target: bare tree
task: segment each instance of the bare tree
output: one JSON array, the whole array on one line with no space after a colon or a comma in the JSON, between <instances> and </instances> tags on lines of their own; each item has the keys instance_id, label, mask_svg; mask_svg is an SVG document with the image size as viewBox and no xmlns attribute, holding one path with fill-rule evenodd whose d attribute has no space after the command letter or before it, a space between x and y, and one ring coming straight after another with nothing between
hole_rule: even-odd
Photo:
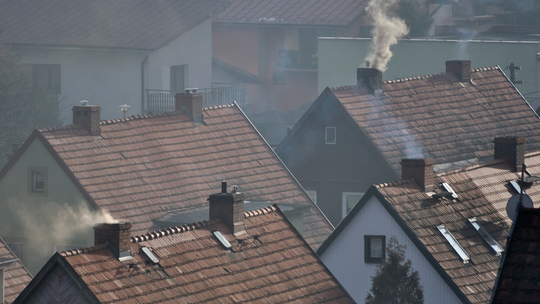
<instances>
[{"instance_id":1,"label":"bare tree","mask_svg":"<svg viewBox=\"0 0 540 304\"><path fill-rule=\"evenodd\" d=\"M387 249L387 257L385 261L377 266L375 275L371 277L373 284L366 298L366 304L420 304L424 302L423 288L419 281L419 274L411 268L412 262L409 260L405 261L405 252L406 246L399 244L395 237L391 237L389 241Z\"/></svg>"}]
</instances>

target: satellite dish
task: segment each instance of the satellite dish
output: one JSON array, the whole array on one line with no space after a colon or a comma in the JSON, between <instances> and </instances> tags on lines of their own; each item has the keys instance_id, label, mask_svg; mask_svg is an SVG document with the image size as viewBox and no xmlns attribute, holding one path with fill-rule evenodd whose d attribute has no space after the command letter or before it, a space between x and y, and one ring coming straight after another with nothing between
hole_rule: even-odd
<instances>
[{"instance_id":1,"label":"satellite dish","mask_svg":"<svg viewBox=\"0 0 540 304\"><path fill-rule=\"evenodd\" d=\"M518 204L520 201L521 194L514 194L509 200L506 207L506 211L509 218L510 218L513 222L516 211ZM533 202L531 198L526 194L522 193L522 206L524 207L533 208Z\"/></svg>"}]
</instances>

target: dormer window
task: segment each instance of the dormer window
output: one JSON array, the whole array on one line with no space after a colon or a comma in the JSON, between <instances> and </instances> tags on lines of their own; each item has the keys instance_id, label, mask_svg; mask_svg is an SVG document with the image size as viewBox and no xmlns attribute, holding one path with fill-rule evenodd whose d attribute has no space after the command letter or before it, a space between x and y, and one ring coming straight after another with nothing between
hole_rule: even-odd
<instances>
[{"instance_id":1,"label":"dormer window","mask_svg":"<svg viewBox=\"0 0 540 304\"><path fill-rule=\"evenodd\" d=\"M336 144L336 127L333 127L329 126L325 128L325 144L329 145L334 144Z\"/></svg>"}]
</instances>

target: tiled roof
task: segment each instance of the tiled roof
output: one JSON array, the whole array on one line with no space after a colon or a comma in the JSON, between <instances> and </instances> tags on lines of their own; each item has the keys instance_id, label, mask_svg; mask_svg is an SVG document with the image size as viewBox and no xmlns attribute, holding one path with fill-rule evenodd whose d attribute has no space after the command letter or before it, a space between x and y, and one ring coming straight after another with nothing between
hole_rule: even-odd
<instances>
[{"instance_id":1,"label":"tiled roof","mask_svg":"<svg viewBox=\"0 0 540 304\"><path fill-rule=\"evenodd\" d=\"M101 303L324 303L354 303L328 270L275 206L244 213L246 233L236 237L218 220L201 222L194 224L174 227L144 235L132 237L131 249L134 259L121 262L115 257L107 244L65 252L58 257L71 267L76 274ZM219 230L232 246L230 250L225 249L212 233ZM142 254L142 247L148 247L159 261L155 266Z\"/></svg>"},{"instance_id":2,"label":"tiled roof","mask_svg":"<svg viewBox=\"0 0 540 304\"><path fill-rule=\"evenodd\" d=\"M415 182L403 181L377 185L378 190L414 234L471 303L488 303L495 281L501 260L467 220L476 217L479 222L500 246L504 249L512 223L506 212L506 204L515 193L508 183L519 179L521 174L511 170L512 166L507 161L497 160L481 165L477 165L450 172L438 174L435 178L435 192L447 191L441 186L443 182L448 183L458 196L458 199L445 198L437 199L427 195ZM470 262L466 265L436 227L444 223L447 228L470 257ZM534 176L540 176L540 153L530 153L526 158L527 172ZM534 202L540 202L540 185L537 181L526 192Z\"/></svg>"},{"instance_id":3,"label":"tiled roof","mask_svg":"<svg viewBox=\"0 0 540 304\"><path fill-rule=\"evenodd\" d=\"M491 303L496 304L525 303L536 303L540 302L540 287L538 281L540 270L540 247L538 244L540 240L540 209L528 208L523 208L518 212L518 216L512 232L508 246L498 277L493 298Z\"/></svg>"},{"instance_id":4,"label":"tiled roof","mask_svg":"<svg viewBox=\"0 0 540 304\"><path fill-rule=\"evenodd\" d=\"M79 183L89 202L98 208L108 210L115 218L132 221L134 235L158 229L153 221L171 212L187 210L207 205L207 198L222 181L238 185L248 201L308 206L304 219L304 236L309 244L316 248L330 234L332 227L326 219L239 108L235 105L203 108L204 124L194 124L184 112L174 112L144 116L134 116L124 119L101 121L101 138L94 138L81 128L70 126L38 131L39 136L60 157L60 163L65 163L65 170L72 173L75 184Z\"/></svg>"},{"instance_id":5,"label":"tiled roof","mask_svg":"<svg viewBox=\"0 0 540 304\"><path fill-rule=\"evenodd\" d=\"M265 1L257 0L232 0L230 6L224 11L218 14L213 18L214 22L233 23L269 24L306 25L347 26L354 20L364 13L368 0L336 0L332 1L324 0L297 0L293 1L285 0L269 0Z\"/></svg>"},{"instance_id":6,"label":"tiled roof","mask_svg":"<svg viewBox=\"0 0 540 304\"><path fill-rule=\"evenodd\" d=\"M0 0L0 23L1 39L4 43L15 44L118 48L157 50L226 7L227 1L209 0L159 0L155 1L135 0L118 0L114 1L100 0L93 1L77 0L50 0L45 2L33 0Z\"/></svg>"},{"instance_id":7,"label":"tiled roof","mask_svg":"<svg viewBox=\"0 0 540 304\"><path fill-rule=\"evenodd\" d=\"M17 266L5 269L4 277L5 283L5 303L8 304L13 302L18 295L19 295L32 279L32 277L20 261L17 261ZM0 259L4 258L15 259L16 257L3 240L0 237Z\"/></svg>"},{"instance_id":8,"label":"tiled roof","mask_svg":"<svg viewBox=\"0 0 540 304\"><path fill-rule=\"evenodd\" d=\"M504 136L527 137L526 150L531 151L540 150L540 119L498 67L476 69L471 71L472 82L459 82L453 74L449 73L385 81L383 85L384 97L375 97L364 88L353 86L333 88L332 91L354 120L358 124L391 166L399 173L401 169L399 163L403 158L433 158L437 165L475 159L482 161L493 157L493 138Z\"/></svg>"}]
</instances>

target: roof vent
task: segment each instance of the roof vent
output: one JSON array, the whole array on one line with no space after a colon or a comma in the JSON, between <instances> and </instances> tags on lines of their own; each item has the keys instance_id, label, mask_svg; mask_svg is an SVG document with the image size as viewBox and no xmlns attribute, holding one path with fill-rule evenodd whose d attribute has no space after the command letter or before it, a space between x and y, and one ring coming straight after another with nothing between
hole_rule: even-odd
<instances>
[{"instance_id":1,"label":"roof vent","mask_svg":"<svg viewBox=\"0 0 540 304\"><path fill-rule=\"evenodd\" d=\"M153 264L159 264L159 260L150 249L151 248L146 247L142 247L141 249L146 258L150 260Z\"/></svg>"},{"instance_id":2,"label":"roof vent","mask_svg":"<svg viewBox=\"0 0 540 304\"><path fill-rule=\"evenodd\" d=\"M212 232L214 235L225 249L231 249L231 245L230 243L223 235L220 231L214 231Z\"/></svg>"}]
</instances>

